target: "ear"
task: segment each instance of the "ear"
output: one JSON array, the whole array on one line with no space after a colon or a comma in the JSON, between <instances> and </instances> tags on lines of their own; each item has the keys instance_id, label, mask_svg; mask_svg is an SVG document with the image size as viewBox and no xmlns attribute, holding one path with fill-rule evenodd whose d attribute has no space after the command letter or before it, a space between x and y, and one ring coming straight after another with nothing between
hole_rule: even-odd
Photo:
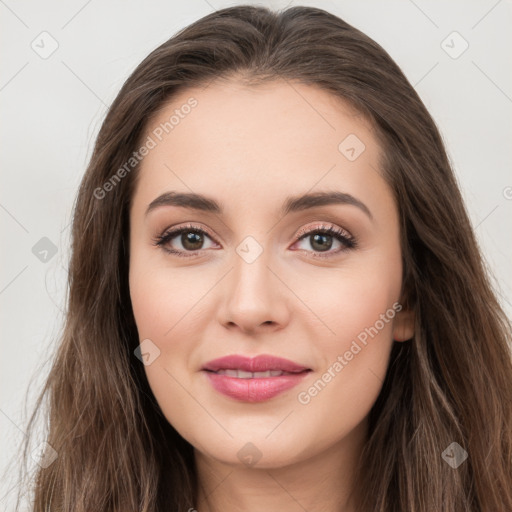
<instances>
[{"instance_id":1,"label":"ear","mask_svg":"<svg viewBox=\"0 0 512 512\"><path fill-rule=\"evenodd\" d=\"M415 326L415 315L413 310L403 309L396 314L393 325L393 340L399 342L410 340L414 336Z\"/></svg>"}]
</instances>

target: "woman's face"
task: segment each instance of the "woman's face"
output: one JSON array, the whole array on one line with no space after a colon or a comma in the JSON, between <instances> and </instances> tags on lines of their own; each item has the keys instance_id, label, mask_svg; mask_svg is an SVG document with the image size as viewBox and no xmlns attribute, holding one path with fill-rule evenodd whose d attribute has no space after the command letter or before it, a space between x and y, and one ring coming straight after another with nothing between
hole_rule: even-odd
<instances>
[{"instance_id":1,"label":"woman's face","mask_svg":"<svg viewBox=\"0 0 512 512\"><path fill-rule=\"evenodd\" d=\"M365 430L367 416L381 389L394 337L398 342L412 337L412 315L400 308L402 270L397 209L390 189L378 171L379 147L369 125L345 103L312 86L279 82L256 88L217 82L204 89L184 90L150 121L145 139L146 149L130 212L130 293L147 376L152 390L166 418L201 454L229 464L257 463L259 467L283 466L341 446L352 436ZM228 360L204 369L212 360L235 354L249 360ZM251 359L261 355L283 358L297 365L292 368L277 360L259 358L257 366ZM186 231L168 236L160 246L155 240L181 227ZM154 204L162 194L180 194ZM307 198L313 194L330 194L323 199Z\"/></svg>"}]
</instances>

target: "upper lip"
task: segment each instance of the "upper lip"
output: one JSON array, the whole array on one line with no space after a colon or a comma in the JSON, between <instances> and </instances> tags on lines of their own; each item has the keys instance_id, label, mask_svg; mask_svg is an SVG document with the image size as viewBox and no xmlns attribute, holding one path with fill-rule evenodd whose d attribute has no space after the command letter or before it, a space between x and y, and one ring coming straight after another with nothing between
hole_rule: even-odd
<instances>
[{"instance_id":1,"label":"upper lip","mask_svg":"<svg viewBox=\"0 0 512 512\"><path fill-rule=\"evenodd\" d=\"M279 357L268 355L260 355L251 358L239 355L229 355L207 362L202 368L203 370L216 371L226 369L242 370L249 372L263 372L271 370L278 370L295 373L301 372L310 369L292 361Z\"/></svg>"}]
</instances>

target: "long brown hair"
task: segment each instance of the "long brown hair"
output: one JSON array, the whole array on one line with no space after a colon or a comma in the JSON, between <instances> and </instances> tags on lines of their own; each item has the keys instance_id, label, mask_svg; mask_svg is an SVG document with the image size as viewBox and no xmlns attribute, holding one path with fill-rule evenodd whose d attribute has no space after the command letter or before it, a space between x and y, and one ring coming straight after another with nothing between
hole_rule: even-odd
<instances>
[{"instance_id":1,"label":"long brown hair","mask_svg":"<svg viewBox=\"0 0 512 512\"><path fill-rule=\"evenodd\" d=\"M348 102L372 123L384 154L379 169L393 191L399 209L405 305L417 313L414 339L393 345L389 368L379 397L370 412L369 437L362 454L356 482L363 490L358 510L366 512L512 511L512 389L511 326L495 296L437 126L412 86L386 51L370 38L337 17L318 8L294 7L276 13L264 7L240 6L218 10L187 27L152 52L128 78L106 115L78 193L74 210L66 319L54 364L29 422L29 432L46 398L47 442L59 455L48 467L34 471L34 511L183 511L195 506L198 486L192 448L164 418L149 387L143 366L133 352L140 342L132 312L128 285L129 209L138 169L136 165L101 197L98 193L140 145L148 119L181 90L231 76L251 86L278 79L317 86ZM469 456L457 469L446 462L443 454L455 441Z\"/></svg>"}]
</instances>

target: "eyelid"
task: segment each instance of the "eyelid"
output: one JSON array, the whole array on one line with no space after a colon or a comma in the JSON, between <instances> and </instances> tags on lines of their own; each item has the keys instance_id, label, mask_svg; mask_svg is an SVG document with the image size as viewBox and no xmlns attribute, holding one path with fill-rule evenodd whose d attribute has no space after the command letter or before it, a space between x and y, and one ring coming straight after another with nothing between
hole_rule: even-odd
<instances>
[{"instance_id":1,"label":"eyelid","mask_svg":"<svg viewBox=\"0 0 512 512\"><path fill-rule=\"evenodd\" d=\"M160 237L165 237L169 234L176 236L183 230L187 230L194 231L203 232L211 238L217 243L216 236L207 228L197 224L188 223L181 225L173 226L165 229Z\"/></svg>"},{"instance_id":2,"label":"eyelid","mask_svg":"<svg viewBox=\"0 0 512 512\"><path fill-rule=\"evenodd\" d=\"M326 223L321 223L316 225L302 228L295 234L296 238L299 239L303 237L303 236L312 232L319 231L328 230L333 228L340 232L348 239L354 239L354 237L345 229L339 226L337 226L331 223L325 224Z\"/></svg>"}]
</instances>

